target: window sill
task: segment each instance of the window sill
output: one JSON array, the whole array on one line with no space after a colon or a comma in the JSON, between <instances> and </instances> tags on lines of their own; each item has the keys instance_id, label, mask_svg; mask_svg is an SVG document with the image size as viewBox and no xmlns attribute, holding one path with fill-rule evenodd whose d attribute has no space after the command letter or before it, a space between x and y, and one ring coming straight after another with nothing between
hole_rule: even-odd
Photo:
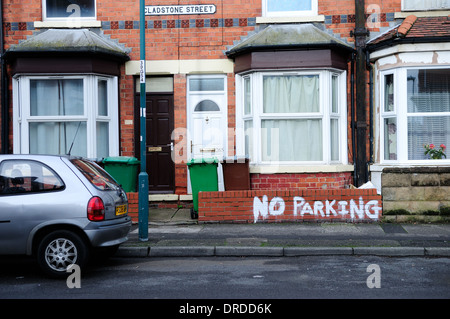
<instances>
[{"instance_id":1,"label":"window sill","mask_svg":"<svg viewBox=\"0 0 450 319\"><path fill-rule=\"evenodd\" d=\"M313 16L306 16L284 17L256 17L256 24L267 24L286 23L294 23L315 22L324 22L325 20L325 16L323 15L315 15Z\"/></svg>"},{"instance_id":2,"label":"window sill","mask_svg":"<svg viewBox=\"0 0 450 319\"><path fill-rule=\"evenodd\" d=\"M396 19L403 19L409 16L410 15L414 15L417 17L431 17L442 16L446 16L450 15L448 10L446 11L409 11L395 12L394 17Z\"/></svg>"},{"instance_id":3,"label":"window sill","mask_svg":"<svg viewBox=\"0 0 450 319\"><path fill-rule=\"evenodd\" d=\"M250 164L250 173L272 174L283 173L330 173L347 172L351 172L355 169L353 165L334 164L326 165L310 165L312 166L304 165L254 165Z\"/></svg>"},{"instance_id":4,"label":"window sill","mask_svg":"<svg viewBox=\"0 0 450 319\"><path fill-rule=\"evenodd\" d=\"M435 160L433 161L414 162L410 163L378 163L370 165L370 171L373 172L382 172L384 168L389 168L396 167L400 168L415 167L431 167L444 166L448 166L450 165L450 161L448 160Z\"/></svg>"},{"instance_id":5,"label":"window sill","mask_svg":"<svg viewBox=\"0 0 450 319\"><path fill-rule=\"evenodd\" d=\"M95 20L77 20L71 19L73 20L61 21L35 21L33 26L37 29L42 28L97 28L101 27L101 21Z\"/></svg>"}]
</instances>

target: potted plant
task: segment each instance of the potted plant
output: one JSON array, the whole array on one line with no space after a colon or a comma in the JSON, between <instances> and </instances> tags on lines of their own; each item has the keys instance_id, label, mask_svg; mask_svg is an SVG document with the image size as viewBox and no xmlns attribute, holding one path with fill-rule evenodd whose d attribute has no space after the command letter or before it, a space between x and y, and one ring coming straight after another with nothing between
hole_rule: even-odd
<instances>
[{"instance_id":1,"label":"potted plant","mask_svg":"<svg viewBox=\"0 0 450 319\"><path fill-rule=\"evenodd\" d=\"M443 157L446 158L446 156L445 152L446 146L443 144L440 145L438 150L434 144L427 144L425 145L424 146L425 150L424 154L427 155L429 155L430 159L442 159Z\"/></svg>"}]
</instances>

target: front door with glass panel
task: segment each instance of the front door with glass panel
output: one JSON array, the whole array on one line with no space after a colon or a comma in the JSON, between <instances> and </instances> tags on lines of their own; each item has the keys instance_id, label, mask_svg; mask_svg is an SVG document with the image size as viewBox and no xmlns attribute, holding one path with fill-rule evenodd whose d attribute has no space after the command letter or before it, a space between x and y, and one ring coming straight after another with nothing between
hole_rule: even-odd
<instances>
[{"instance_id":1,"label":"front door with glass panel","mask_svg":"<svg viewBox=\"0 0 450 319\"><path fill-rule=\"evenodd\" d=\"M220 161L226 153L227 145L226 86L224 76L209 76L207 77L190 77L188 80L188 126L190 137L190 158L203 158L207 159L212 158L216 158ZM223 175L220 163L218 169L219 190L223 190Z\"/></svg>"}]
</instances>

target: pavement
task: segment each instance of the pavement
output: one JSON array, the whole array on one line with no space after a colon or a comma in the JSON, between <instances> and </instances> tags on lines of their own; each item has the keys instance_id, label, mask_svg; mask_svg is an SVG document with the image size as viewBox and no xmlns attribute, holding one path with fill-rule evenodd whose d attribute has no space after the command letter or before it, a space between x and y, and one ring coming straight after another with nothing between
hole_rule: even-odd
<instances>
[{"instance_id":1,"label":"pavement","mask_svg":"<svg viewBox=\"0 0 450 319\"><path fill-rule=\"evenodd\" d=\"M369 222L362 223L322 222L272 223L240 224L200 223L191 217L189 209L149 209L148 238L141 240L138 223L133 225L129 235L129 240L120 246L116 256L121 257L199 257L222 256L264 256L268 257L326 255L372 255L397 257L410 256L437 257L450 257L450 223L396 223Z\"/></svg>"}]
</instances>

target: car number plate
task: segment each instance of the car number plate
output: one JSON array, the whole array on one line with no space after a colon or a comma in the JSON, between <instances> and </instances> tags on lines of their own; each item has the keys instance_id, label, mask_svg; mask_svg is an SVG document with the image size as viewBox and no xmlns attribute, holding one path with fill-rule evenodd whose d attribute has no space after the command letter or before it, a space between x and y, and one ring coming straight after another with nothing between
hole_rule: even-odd
<instances>
[{"instance_id":1,"label":"car number plate","mask_svg":"<svg viewBox=\"0 0 450 319\"><path fill-rule=\"evenodd\" d=\"M122 215L127 213L127 205L118 205L120 206L116 206L115 212L116 216L118 215Z\"/></svg>"}]
</instances>

